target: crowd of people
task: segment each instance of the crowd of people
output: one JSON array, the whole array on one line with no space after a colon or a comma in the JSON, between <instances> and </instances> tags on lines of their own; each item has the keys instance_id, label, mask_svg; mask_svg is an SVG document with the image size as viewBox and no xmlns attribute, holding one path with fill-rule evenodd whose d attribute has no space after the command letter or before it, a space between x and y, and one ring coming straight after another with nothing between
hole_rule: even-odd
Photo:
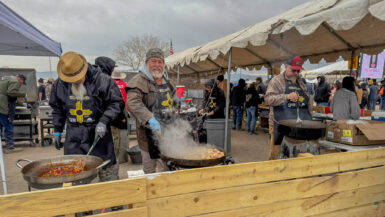
<instances>
[{"instance_id":1,"label":"crowd of people","mask_svg":"<svg viewBox=\"0 0 385 217\"><path fill-rule=\"evenodd\" d=\"M127 117L129 113L137 120L138 141L142 156L145 174L154 172L159 154L155 138L161 133L161 129L173 121L175 93L175 86L165 73L164 54L162 50L155 48L147 51L145 65L140 69L139 73L126 83L124 74L115 69L115 61L107 57L99 57L95 60L95 64L89 64L83 56L74 52L67 52L61 57L57 67L59 78L55 82L51 77L45 84L42 78L38 79L38 101L48 101L53 110L53 121L55 129L54 141L55 147L59 150L64 147L64 154L86 154L94 141L98 140L96 147L92 154L111 161L102 171L101 180L113 180L118 179L118 168L116 158L119 154L120 138L120 130L127 129ZM258 105L264 101L270 108L270 131L274 132L274 144L279 144L280 137L273 122L285 119L296 119L298 107L302 120L311 120L312 107L314 103L319 106L330 106L334 120L349 119L358 119L360 115L360 109L365 108L375 110L378 99L380 99L380 109L385 111L385 79L379 85L373 80L358 82L352 77L347 77L330 85L324 76L317 77L318 83L314 86L298 75L302 69L303 59L297 56L288 60L285 64L285 72L264 83L260 76L253 82L240 79L235 83L230 83L230 103L232 110L233 129L241 130L245 113L246 117L245 126L249 134L256 134L256 125L258 117ZM5 127L6 148L12 151L13 147L12 113L14 112L13 98L26 95L19 92L20 86L24 84L26 79L22 74L14 78L0 81L0 95L6 103L0 106L0 130ZM227 89L227 82L222 74L215 79L210 80L205 83L205 94L202 109L198 112L202 115L206 114L208 118L225 118L225 112ZM61 136L65 126L67 131L65 143L62 143Z\"/></svg>"},{"instance_id":2,"label":"crowd of people","mask_svg":"<svg viewBox=\"0 0 385 217\"><path fill-rule=\"evenodd\" d=\"M385 111L385 95L383 89L385 85L385 80L383 80L377 84L376 80L368 80L367 82L363 81L353 80L353 84L351 88L355 93L359 107L360 109L377 110L376 106L379 102L379 110ZM313 86L308 87L310 93L314 87L315 94L314 96L314 100L317 106L329 106L331 105L337 91L344 87L344 82L337 80L333 83L327 83L324 76L320 76L317 78L318 82L313 88Z\"/></svg>"}]
</instances>

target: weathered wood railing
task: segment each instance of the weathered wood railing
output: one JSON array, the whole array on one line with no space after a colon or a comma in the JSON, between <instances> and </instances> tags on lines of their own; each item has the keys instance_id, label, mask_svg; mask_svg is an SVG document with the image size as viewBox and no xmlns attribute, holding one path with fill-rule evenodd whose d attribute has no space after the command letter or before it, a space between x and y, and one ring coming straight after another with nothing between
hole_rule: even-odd
<instances>
[{"instance_id":1,"label":"weathered wood railing","mask_svg":"<svg viewBox=\"0 0 385 217\"><path fill-rule=\"evenodd\" d=\"M129 209L102 214L97 214L92 216L125 216L146 217L201 216L208 217L219 216L223 217L246 216L349 216L385 216L385 148L368 150L273 161L257 162L178 171L151 175L147 177L55 189L22 193L5 196L0 196L0 216L52 216L105 208L120 205L129 205Z\"/></svg>"}]
</instances>

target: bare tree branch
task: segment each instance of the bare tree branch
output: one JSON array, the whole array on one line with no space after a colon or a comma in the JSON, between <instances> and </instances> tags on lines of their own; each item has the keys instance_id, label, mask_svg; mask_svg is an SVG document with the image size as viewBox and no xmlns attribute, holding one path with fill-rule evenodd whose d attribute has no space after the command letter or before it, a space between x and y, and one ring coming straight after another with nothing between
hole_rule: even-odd
<instances>
[{"instance_id":1,"label":"bare tree branch","mask_svg":"<svg viewBox=\"0 0 385 217\"><path fill-rule=\"evenodd\" d=\"M134 36L130 37L127 41L118 46L114 51L115 60L116 60L118 64L124 65L128 66L132 68L132 70L136 71L144 64L147 51L152 48L159 48L163 50L166 56L170 55L169 50L169 43L160 41L158 37L151 35L145 35L141 36Z\"/></svg>"}]
</instances>

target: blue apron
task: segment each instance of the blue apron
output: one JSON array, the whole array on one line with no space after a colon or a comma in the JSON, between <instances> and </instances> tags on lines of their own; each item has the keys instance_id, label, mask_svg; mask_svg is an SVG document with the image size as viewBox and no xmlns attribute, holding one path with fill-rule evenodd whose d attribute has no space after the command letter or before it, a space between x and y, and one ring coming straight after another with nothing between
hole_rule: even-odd
<instances>
[{"instance_id":1,"label":"blue apron","mask_svg":"<svg viewBox=\"0 0 385 217\"><path fill-rule=\"evenodd\" d=\"M312 117L308 109L309 98L299 84L297 79L295 83L291 83L286 80L286 85L285 94L289 94L295 91L299 96L299 102L293 102L289 101L279 106L273 107L275 123L274 121L274 145L280 145L284 136L284 135L277 131L278 126L277 122L284 120L288 120L297 119L297 103L299 103L299 115L302 120L312 120Z\"/></svg>"}]
</instances>

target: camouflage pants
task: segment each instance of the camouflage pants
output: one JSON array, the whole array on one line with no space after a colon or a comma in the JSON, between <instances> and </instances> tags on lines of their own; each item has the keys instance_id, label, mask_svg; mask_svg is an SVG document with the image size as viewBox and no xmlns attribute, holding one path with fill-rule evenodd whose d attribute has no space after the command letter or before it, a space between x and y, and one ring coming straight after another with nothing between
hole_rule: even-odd
<instances>
[{"instance_id":1,"label":"camouflage pants","mask_svg":"<svg viewBox=\"0 0 385 217\"><path fill-rule=\"evenodd\" d=\"M115 127L111 126L111 131L113 139L114 147L114 149L115 155L117 159L119 158L119 154L121 143L120 133L120 129Z\"/></svg>"},{"instance_id":2,"label":"camouflage pants","mask_svg":"<svg viewBox=\"0 0 385 217\"><path fill-rule=\"evenodd\" d=\"M100 182L105 182L110 181L119 180L119 164L117 163L113 165L111 165L109 166L100 170L98 176L99 174L99 178Z\"/></svg>"}]
</instances>

